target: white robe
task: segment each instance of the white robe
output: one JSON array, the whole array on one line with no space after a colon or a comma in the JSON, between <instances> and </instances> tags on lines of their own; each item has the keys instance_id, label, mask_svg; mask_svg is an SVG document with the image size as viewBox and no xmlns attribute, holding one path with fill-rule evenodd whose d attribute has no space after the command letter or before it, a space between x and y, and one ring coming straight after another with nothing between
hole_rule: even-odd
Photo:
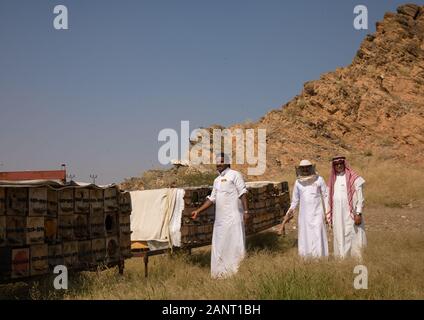
<instances>
[{"instance_id":1,"label":"white robe","mask_svg":"<svg viewBox=\"0 0 424 320\"><path fill-rule=\"evenodd\" d=\"M324 200L327 194L327 187L322 177L319 176L315 179L308 182L303 182L299 180L296 180L293 190L291 209L294 209L300 204L298 223L298 251L300 256L305 257L319 257L328 256L328 245L325 222L324 219Z\"/></svg>"},{"instance_id":2,"label":"white robe","mask_svg":"<svg viewBox=\"0 0 424 320\"><path fill-rule=\"evenodd\" d=\"M334 238L334 257L343 258L350 256L360 259L362 258L361 249L366 246L366 239L364 221L363 216L361 225L356 226L350 214L350 210L348 200L347 188L345 174L337 176L334 186L333 205L332 219ZM362 213L362 209L364 200L362 191L362 187L365 181L359 176L354 183L355 192L352 199L353 205L353 213Z\"/></svg>"},{"instance_id":3,"label":"white robe","mask_svg":"<svg viewBox=\"0 0 424 320\"><path fill-rule=\"evenodd\" d=\"M211 268L211 274L212 278L225 278L234 274L238 271L239 265L242 260L245 256L245 232L243 216L243 208L239 197L247 192L246 186L241 173L228 168L215 179L212 192L208 199L215 203L215 219L212 239Z\"/></svg>"}]
</instances>

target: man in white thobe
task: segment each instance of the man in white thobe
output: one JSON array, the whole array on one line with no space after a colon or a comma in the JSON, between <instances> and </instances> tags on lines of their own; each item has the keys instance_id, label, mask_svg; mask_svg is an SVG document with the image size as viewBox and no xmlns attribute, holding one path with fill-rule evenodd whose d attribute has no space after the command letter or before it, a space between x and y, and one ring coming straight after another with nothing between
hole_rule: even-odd
<instances>
[{"instance_id":1,"label":"man in white thobe","mask_svg":"<svg viewBox=\"0 0 424 320\"><path fill-rule=\"evenodd\" d=\"M288 215L293 216L295 208L300 204L298 223L298 249L299 255L306 258L311 257L315 258L328 256L328 245L325 222L325 204L324 200L327 193L327 188L323 178L315 173L315 169L311 162L307 160L302 160L297 170L297 179L294 185L291 206L287 213Z\"/></svg>"},{"instance_id":2,"label":"man in white thobe","mask_svg":"<svg viewBox=\"0 0 424 320\"><path fill-rule=\"evenodd\" d=\"M334 240L334 257L343 258L351 256L362 260L362 250L367 244L364 224L364 220L362 216L362 210L364 202L363 191L362 190L365 180L353 171L348 164L345 157L335 157L332 161L332 170L329 182L328 207L327 220L333 226Z\"/></svg>"},{"instance_id":3,"label":"man in white thobe","mask_svg":"<svg viewBox=\"0 0 424 320\"><path fill-rule=\"evenodd\" d=\"M193 211L192 218L196 219L199 213L205 210L213 204L215 204L215 217L212 240L211 257L211 274L212 278L225 278L234 274L238 271L239 265L245 256L245 230L244 223L249 218L247 200L246 194L247 190L242 174L231 169L228 158L223 154L217 156L217 169L220 175L215 179L212 192L204 204L197 210Z\"/></svg>"}]
</instances>

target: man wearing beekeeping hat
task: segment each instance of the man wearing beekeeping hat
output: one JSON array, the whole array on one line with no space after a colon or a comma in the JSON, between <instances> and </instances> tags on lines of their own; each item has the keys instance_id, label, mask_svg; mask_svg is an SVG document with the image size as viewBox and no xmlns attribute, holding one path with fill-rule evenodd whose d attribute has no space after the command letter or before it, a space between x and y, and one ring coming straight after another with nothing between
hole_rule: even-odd
<instances>
[{"instance_id":1,"label":"man wearing beekeeping hat","mask_svg":"<svg viewBox=\"0 0 424 320\"><path fill-rule=\"evenodd\" d=\"M324 200L327 195L327 188L323 178L316 173L315 166L308 160L302 160L296 169L297 179L294 185L291 206L287 213L288 217L292 217L297 206L300 205L298 221L298 251L300 256L305 257L321 257L328 256L328 245L325 221L325 202Z\"/></svg>"}]
</instances>

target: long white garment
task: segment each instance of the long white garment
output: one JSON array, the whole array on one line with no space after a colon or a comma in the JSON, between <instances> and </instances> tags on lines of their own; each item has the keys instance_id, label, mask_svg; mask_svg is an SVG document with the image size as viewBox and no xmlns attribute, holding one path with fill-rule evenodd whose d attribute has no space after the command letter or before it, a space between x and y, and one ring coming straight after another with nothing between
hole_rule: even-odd
<instances>
[{"instance_id":1,"label":"long white garment","mask_svg":"<svg viewBox=\"0 0 424 320\"><path fill-rule=\"evenodd\" d=\"M334 186L332 224L333 222L334 244L334 256L341 258L352 256L360 259L362 258L361 249L366 246L366 236L363 216L361 225L356 226L350 214L350 210L348 201L347 184L345 174L341 175L337 175ZM363 196L362 187L365 182L363 178L359 177L354 181L355 192L353 198L353 208L354 212L362 213L362 209L364 200Z\"/></svg>"},{"instance_id":2,"label":"long white garment","mask_svg":"<svg viewBox=\"0 0 424 320\"><path fill-rule=\"evenodd\" d=\"M317 178L311 181L303 182L299 180L296 180L293 190L291 209L294 209L300 204L298 223L298 251L300 256L307 257L319 257L328 256L328 245L325 222L324 221L324 200L327 194L327 187L322 177L318 176Z\"/></svg>"},{"instance_id":3,"label":"long white garment","mask_svg":"<svg viewBox=\"0 0 424 320\"><path fill-rule=\"evenodd\" d=\"M212 278L225 278L235 274L238 270L240 263L245 256L245 232L243 216L243 208L239 197L247 192L246 186L241 173L228 168L215 179L212 192L208 199L215 203L215 219L212 239L211 268L211 274Z\"/></svg>"}]
</instances>

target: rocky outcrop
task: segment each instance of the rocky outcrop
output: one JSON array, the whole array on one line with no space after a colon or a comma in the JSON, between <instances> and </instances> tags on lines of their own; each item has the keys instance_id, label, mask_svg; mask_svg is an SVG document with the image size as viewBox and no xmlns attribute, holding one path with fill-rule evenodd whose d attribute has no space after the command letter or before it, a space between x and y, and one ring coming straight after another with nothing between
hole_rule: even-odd
<instances>
[{"instance_id":1,"label":"rocky outcrop","mask_svg":"<svg viewBox=\"0 0 424 320\"><path fill-rule=\"evenodd\" d=\"M318 80L306 82L300 94L277 110L272 110L253 126L267 129L267 171L261 179L275 176L282 168L293 165L304 157L318 162L327 160L334 154L351 154L367 156L375 155L418 163L424 163L424 6L406 4L398 8L396 13L387 13L382 21L377 23L375 33L365 38L350 65L322 75ZM245 171L242 165L237 168Z\"/></svg>"}]
</instances>

